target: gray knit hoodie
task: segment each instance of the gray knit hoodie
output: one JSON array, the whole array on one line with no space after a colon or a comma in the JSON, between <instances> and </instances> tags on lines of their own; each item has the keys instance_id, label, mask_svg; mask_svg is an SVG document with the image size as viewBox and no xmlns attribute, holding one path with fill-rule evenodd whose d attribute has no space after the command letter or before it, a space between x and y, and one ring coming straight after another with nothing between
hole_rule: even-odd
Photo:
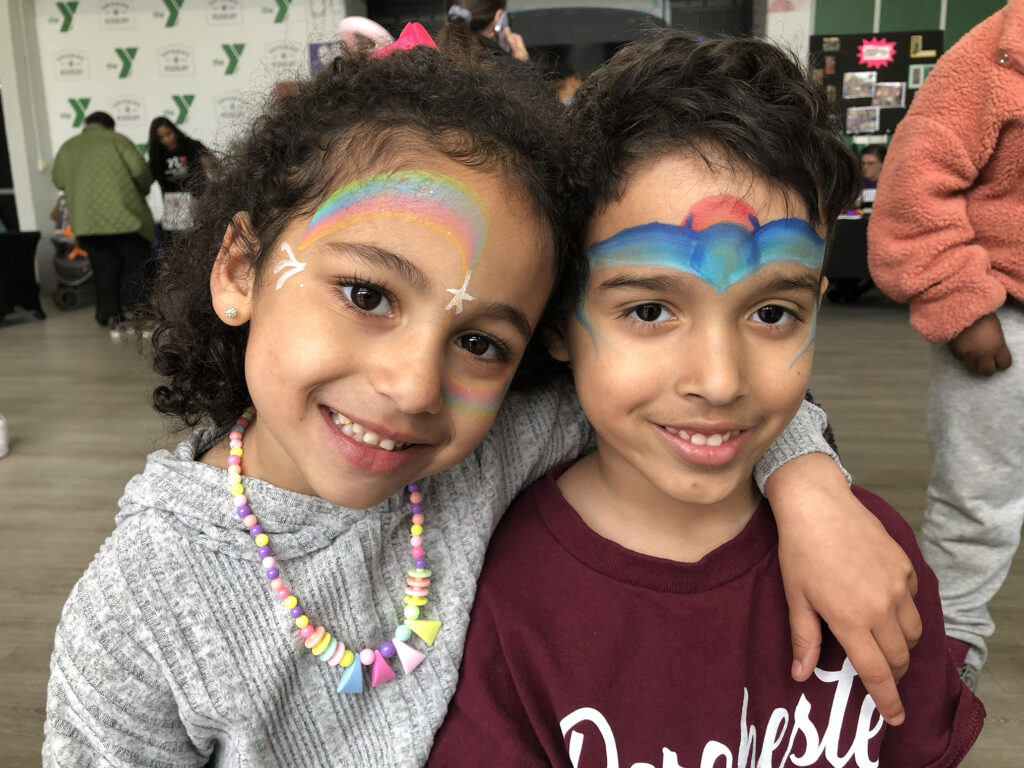
<instances>
[{"instance_id":1,"label":"gray knit hoodie","mask_svg":"<svg viewBox=\"0 0 1024 768\"><path fill-rule=\"evenodd\" d=\"M409 643L426 652L426 660L408 676L392 661L398 677L360 695L336 693L340 670L317 659L304 647L286 611L271 593L251 539L235 515L224 470L194 461L221 436L210 430L198 430L173 451L151 453L144 472L128 482L115 529L69 596L56 634L48 693L43 762L45 766L417 766L424 762L454 690L470 609L487 541L498 519L520 489L552 465L578 455L591 438L571 388L561 385L540 391L509 396L485 442L461 464L422 483L426 518L425 545L435 572L425 616L444 622L432 649L415 637ZM402 612L402 589L408 561L408 505L402 493L369 510L350 510L246 478L249 503L269 536L282 571L310 616L355 650L391 636ZM826 419L820 410L807 404L759 468L760 476L793 455L827 448L820 437Z\"/></svg>"}]
</instances>

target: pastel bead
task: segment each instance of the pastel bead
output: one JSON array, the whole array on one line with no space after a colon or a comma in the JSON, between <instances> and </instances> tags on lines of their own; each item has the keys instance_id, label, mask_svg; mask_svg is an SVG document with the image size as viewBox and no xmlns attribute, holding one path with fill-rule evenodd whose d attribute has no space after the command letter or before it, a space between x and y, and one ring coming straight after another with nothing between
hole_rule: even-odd
<instances>
[{"instance_id":1,"label":"pastel bead","mask_svg":"<svg viewBox=\"0 0 1024 768\"><path fill-rule=\"evenodd\" d=\"M268 579L273 580L279 578L279 572L278 568L274 567L265 570L266 575Z\"/></svg>"},{"instance_id":2,"label":"pastel bead","mask_svg":"<svg viewBox=\"0 0 1024 768\"><path fill-rule=\"evenodd\" d=\"M320 656L328 646L332 637L329 632L325 632L322 638L319 642L312 647L311 651L314 656Z\"/></svg>"},{"instance_id":3,"label":"pastel bead","mask_svg":"<svg viewBox=\"0 0 1024 768\"><path fill-rule=\"evenodd\" d=\"M261 546L257 548L257 556L262 559L270 557L272 553L272 549L268 546Z\"/></svg>"},{"instance_id":4,"label":"pastel bead","mask_svg":"<svg viewBox=\"0 0 1024 768\"><path fill-rule=\"evenodd\" d=\"M242 447L234 447L229 449L229 455L241 457L243 454Z\"/></svg>"},{"instance_id":5,"label":"pastel bead","mask_svg":"<svg viewBox=\"0 0 1024 768\"><path fill-rule=\"evenodd\" d=\"M241 436L234 438L229 435L229 447L241 447L242 445L241 440Z\"/></svg>"},{"instance_id":6,"label":"pastel bead","mask_svg":"<svg viewBox=\"0 0 1024 768\"><path fill-rule=\"evenodd\" d=\"M411 522L414 524L418 524L422 525L424 521L424 515L417 513L412 515Z\"/></svg>"},{"instance_id":7,"label":"pastel bead","mask_svg":"<svg viewBox=\"0 0 1024 768\"><path fill-rule=\"evenodd\" d=\"M410 531L413 536L418 536L422 534L423 530L423 525L415 524L411 526Z\"/></svg>"},{"instance_id":8,"label":"pastel bead","mask_svg":"<svg viewBox=\"0 0 1024 768\"><path fill-rule=\"evenodd\" d=\"M247 504L248 502L246 495L242 494L233 497L233 502L237 508Z\"/></svg>"},{"instance_id":9,"label":"pastel bead","mask_svg":"<svg viewBox=\"0 0 1024 768\"><path fill-rule=\"evenodd\" d=\"M354 653L350 650L346 649L342 655L341 659L339 663L342 667L348 667L352 665L355 659Z\"/></svg>"},{"instance_id":10,"label":"pastel bead","mask_svg":"<svg viewBox=\"0 0 1024 768\"><path fill-rule=\"evenodd\" d=\"M411 492L420 492L420 487L418 482L413 482L408 484L407 489Z\"/></svg>"},{"instance_id":11,"label":"pastel bead","mask_svg":"<svg viewBox=\"0 0 1024 768\"><path fill-rule=\"evenodd\" d=\"M394 633L394 637L400 641L406 641L410 639L412 632L405 624L397 626ZM413 606L407 606L405 610L415 609L417 613L417 617L410 617L406 616L406 618L418 618L418 614L419 610Z\"/></svg>"},{"instance_id":12,"label":"pastel bead","mask_svg":"<svg viewBox=\"0 0 1024 768\"><path fill-rule=\"evenodd\" d=\"M422 587L418 587L408 586L405 590L405 594L410 595L416 597L427 597L429 594L429 589Z\"/></svg>"},{"instance_id":13,"label":"pastel bead","mask_svg":"<svg viewBox=\"0 0 1024 768\"><path fill-rule=\"evenodd\" d=\"M432 576L432 572L429 568L417 567L407 571L407 575L413 577L428 578Z\"/></svg>"},{"instance_id":14,"label":"pastel bead","mask_svg":"<svg viewBox=\"0 0 1024 768\"><path fill-rule=\"evenodd\" d=\"M227 468L227 473L235 475L241 475L241 469L240 464L229 464Z\"/></svg>"},{"instance_id":15,"label":"pastel bead","mask_svg":"<svg viewBox=\"0 0 1024 768\"><path fill-rule=\"evenodd\" d=\"M413 562L414 566L418 569L425 569L427 565L427 561L425 557L421 557L419 558L415 558Z\"/></svg>"},{"instance_id":16,"label":"pastel bead","mask_svg":"<svg viewBox=\"0 0 1024 768\"><path fill-rule=\"evenodd\" d=\"M414 605L406 605L403 612L405 619L418 619L420 614L420 608ZM398 638L401 639L408 639L408 637L404 638Z\"/></svg>"},{"instance_id":17,"label":"pastel bead","mask_svg":"<svg viewBox=\"0 0 1024 768\"><path fill-rule=\"evenodd\" d=\"M297 598L293 595L288 594L283 599L283 604L286 608L290 609L295 607L298 603Z\"/></svg>"},{"instance_id":18,"label":"pastel bead","mask_svg":"<svg viewBox=\"0 0 1024 768\"><path fill-rule=\"evenodd\" d=\"M302 615L295 619L295 625L301 629L309 625L309 620L306 615Z\"/></svg>"},{"instance_id":19,"label":"pastel bead","mask_svg":"<svg viewBox=\"0 0 1024 768\"><path fill-rule=\"evenodd\" d=\"M273 580L270 585L272 589L276 590L282 588L284 585L283 579L279 577Z\"/></svg>"},{"instance_id":20,"label":"pastel bead","mask_svg":"<svg viewBox=\"0 0 1024 768\"><path fill-rule=\"evenodd\" d=\"M423 499L422 493L418 491L413 491L410 495L409 499L411 504L420 504Z\"/></svg>"},{"instance_id":21,"label":"pastel bead","mask_svg":"<svg viewBox=\"0 0 1024 768\"><path fill-rule=\"evenodd\" d=\"M245 491L241 483L236 482L229 486L229 492L235 496L240 495Z\"/></svg>"},{"instance_id":22,"label":"pastel bead","mask_svg":"<svg viewBox=\"0 0 1024 768\"><path fill-rule=\"evenodd\" d=\"M240 464L240 457L236 455L230 455L227 460L229 465L236 465Z\"/></svg>"},{"instance_id":23,"label":"pastel bead","mask_svg":"<svg viewBox=\"0 0 1024 768\"><path fill-rule=\"evenodd\" d=\"M326 659L329 666L337 666L340 662L346 652L346 648L343 642L337 641L334 649Z\"/></svg>"},{"instance_id":24,"label":"pastel bead","mask_svg":"<svg viewBox=\"0 0 1024 768\"><path fill-rule=\"evenodd\" d=\"M244 525L248 528L250 528L258 523L258 520L255 515L249 513L242 521L243 525Z\"/></svg>"},{"instance_id":25,"label":"pastel bead","mask_svg":"<svg viewBox=\"0 0 1024 768\"><path fill-rule=\"evenodd\" d=\"M289 610L289 615L294 618L299 618L304 615L304 611L302 607L297 605Z\"/></svg>"},{"instance_id":26,"label":"pastel bead","mask_svg":"<svg viewBox=\"0 0 1024 768\"><path fill-rule=\"evenodd\" d=\"M368 666L373 663L374 659L374 650L367 648L365 648L360 651L359 655L360 661L363 666Z\"/></svg>"},{"instance_id":27,"label":"pastel bead","mask_svg":"<svg viewBox=\"0 0 1024 768\"><path fill-rule=\"evenodd\" d=\"M243 436L243 432L236 429L229 433L229 440L241 440Z\"/></svg>"},{"instance_id":28,"label":"pastel bead","mask_svg":"<svg viewBox=\"0 0 1024 768\"><path fill-rule=\"evenodd\" d=\"M250 527L250 536L255 537L263 532L262 525L257 524Z\"/></svg>"},{"instance_id":29,"label":"pastel bead","mask_svg":"<svg viewBox=\"0 0 1024 768\"><path fill-rule=\"evenodd\" d=\"M290 591L287 587L283 587L275 591L276 597L280 600L284 600L290 596Z\"/></svg>"},{"instance_id":30,"label":"pastel bead","mask_svg":"<svg viewBox=\"0 0 1024 768\"><path fill-rule=\"evenodd\" d=\"M265 534L261 534L256 536L254 540L257 546L266 546L269 542L269 537Z\"/></svg>"},{"instance_id":31,"label":"pastel bead","mask_svg":"<svg viewBox=\"0 0 1024 768\"><path fill-rule=\"evenodd\" d=\"M414 516L421 515L423 510L422 505L418 504L410 504L410 511ZM423 522L421 521L413 520L413 522Z\"/></svg>"},{"instance_id":32,"label":"pastel bead","mask_svg":"<svg viewBox=\"0 0 1024 768\"><path fill-rule=\"evenodd\" d=\"M432 580L425 578L409 577L406 581L409 586L420 587L428 587Z\"/></svg>"},{"instance_id":33,"label":"pastel bead","mask_svg":"<svg viewBox=\"0 0 1024 768\"><path fill-rule=\"evenodd\" d=\"M424 557L424 549L419 546L415 546L411 548L411 555L416 558Z\"/></svg>"},{"instance_id":34,"label":"pastel bead","mask_svg":"<svg viewBox=\"0 0 1024 768\"><path fill-rule=\"evenodd\" d=\"M300 636L304 639L308 638L314 631L314 626L307 624L301 628L300 632Z\"/></svg>"},{"instance_id":35,"label":"pastel bead","mask_svg":"<svg viewBox=\"0 0 1024 768\"><path fill-rule=\"evenodd\" d=\"M330 641L324 651L320 654L314 654L319 656L322 661L329 663L330 658L334 653L338 645L337 638L331 637Z\"/></svg>"},{"instance_id":36,"label":"pastel bead","mask_svg":"<svg viewBox=\"0 0 1024 768\"><path fill-rule=\"evenodd\" d=\"M250 424L250 420L254 414L250 411L246 410L248 411L244 411L242 417L240 417L236 423L236 425L243 428L247 428Z\"/></svg>"},{"instance_id":37,"label":"pastel bead","mask_svg":"<svg viewBox=\"0 0 1024 768\"><path fill-rule=\"evenodd\" d=\"M306 637L304 644L307 649L313 648L323 637L326 633L326 629L322 626L316 626L314 630L307 639Z\"/></svg>"},{"instance_id":38,"label":"pastel bead","mask_svg":"<svg viewBox=\"0 0 1024 768\"><path fill-rule=\"evenodd\" d=\"M409 542L411 547L417 547L421 546L423 542L422 540L422 536L412 536Z\"/></svg>"},{"instance_id":39,"label":"pastel bead","mask_svg":"<svg viewBox=\"0 0 1024 768\"><path fill-rule=\"evenodd\" d=\"M271 556L268 556L263 558L261 562L262 565L265 569L276 566L276 562L275 558Z\"/></svg>"},{"instance_id":40,"label":"pastel bead","mask_svg":"<svg viewBox=\"0 0 1024 768\"><path fill-rule=\"evenodd\" d=\"M406 595L403 599L407 605L417 606L421 606L426 605L428 601L427 597L423 596L418 596Z\"/></svg>"},{"instance_id":41,"label":"pastel bead","mask_svg":"<svg viewBox=\"0 0 1024 768\"><path fill-rule=\"evenodd\" d=\"M395 655L396 650L395 645L389 641L383 641L378 649L381 655L385 658L390 658Z\"/></svg>"},{"instance_id":42,"label":"pastel bead","mask_svg":"<svg viewBox=\"0 0 1024 768\"><path fill-rule=\"evenodd\" d=\"M246 503L246 505L242 505L236 508L236 513L239 517L243 519L251 513L251 510Z\"/></svg>"}]
</instances>

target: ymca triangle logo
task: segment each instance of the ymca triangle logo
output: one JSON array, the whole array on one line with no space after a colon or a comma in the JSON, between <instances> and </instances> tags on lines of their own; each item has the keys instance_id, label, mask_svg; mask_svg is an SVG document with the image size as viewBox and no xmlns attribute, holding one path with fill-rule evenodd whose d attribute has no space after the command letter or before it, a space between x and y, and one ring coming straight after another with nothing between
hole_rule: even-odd
<instances>
[{"instance_id":1,"label":"ymca triangle logo","mask_svg":"<svg viewBox=\"0 0 1024 768\"><path fill-rule=\"evenodd\" d=\"M130 74L131 68L138 51L138 47L131 47L127 48L116 48L115 50L121 64L121 68L118 75L119 79L127 78Z\"/></svg>"},{"instance_id":2,"label":"ymca triangle logo","mask_svg":"<svg viewBox=\"0 0 1024 768\"><path fill-rule=\"evenodd\" d=\"M227 57L228 63L225 72L226 75L231 75L235 73L240 57L245 47L245 44L222 44L222 49Z\"/></svg>"},{"instance_id":3,"label":"ymca triangle logo","mask_svg":"<svg viewBox=\"0 0 1024 768\"><path fill-rule=\"evenodd\" d=\"M172 98L178 109L178 114L174 122L179 125L186 122L190 109L195 97L193 94L186 94L184 95L173 95Z\"/></svg>"},{"instance_id":4,"label":"ymca triangle logo","mask_svg":"<svg viewBox=\"0 0 1024 768\"><path fill-rule=\"evenodd\" d=\"M164 3L168 11L167 19L165 23L165 27L170 28L176 25L181 8L183 4L184 0L163 0Z\"/></svg>"},{"instance_id":5,"label":"ymca triangle logo","mask_svg":"<svg viewBox=\"0 0 1024 768\"><path fill-rule=\"evenodd\" d=\"M76 128L82 125L89 105L92 99L88 97L86 98L69 98L68 101L74 113L72 127Z\"/></svg>"},{"instance_id":6,"label":"ymca triangle logo","mask_svg":"<svg viewBox=\"0 0 1024 768\"><path fill-rule=\"evenodd\" d=\"M78 0L73 0L69 2L57 2L57 7L62 16L61 26L59 31L63 33L69 31L76 11L79 4Z\"/></svg>"},{"instance_id":7,"label":"ymca triangle logo","mask_svg":"<svg viewBox=\"0 0 1024 768\"><path fill-rule=\"evenodd\" d=\"M286 17L290 6L293 0L275 0L277 7L277 13L274 20L274 23L282 23Z\"/></svg>"}]
</instances>

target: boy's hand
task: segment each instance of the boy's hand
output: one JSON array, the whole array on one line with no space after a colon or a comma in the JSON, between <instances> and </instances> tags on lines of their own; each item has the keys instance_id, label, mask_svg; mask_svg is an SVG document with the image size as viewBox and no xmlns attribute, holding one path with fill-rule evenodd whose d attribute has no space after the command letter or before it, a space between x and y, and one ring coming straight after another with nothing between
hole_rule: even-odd
<instances>
[{"instance_id":1,"label":"boy's hand","mask_svg":"<svg viewBox=\"0 0 1024 768\"><path fill-rule=\"evenodd\" d=\"M907 670L910 651L921 636L921 620L913 600L917 590L916 572L902 548L888 535L878 519L855 498L836 464L825 454L808 454L785 464L770 476L765 487L778 524L780 561L790 615L794 660L792 675L798 682L809 678L817 662L821 641L820 615L844 649L881 714L890 725L900 725L906 716L895 684Z\"/></svg>"},{"instance_id":2,"label":"boy's hand","mask_svg":"<svg viewBox=\"0 0 1024 768\"><path fill-rule=\"evenodd\" d=\"M1012 363L1012 357L1005 340L998 317L993 313L982 317L951 340L947 345L954 357L962 363L966 369L989 377L999 370L1008 369Z\"/></svg>"}]
</instances>

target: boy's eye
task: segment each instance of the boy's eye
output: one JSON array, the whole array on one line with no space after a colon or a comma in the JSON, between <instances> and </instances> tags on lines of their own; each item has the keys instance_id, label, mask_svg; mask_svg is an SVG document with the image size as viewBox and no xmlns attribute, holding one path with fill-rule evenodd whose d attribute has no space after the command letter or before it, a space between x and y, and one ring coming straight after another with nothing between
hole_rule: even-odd
<instances>
[{"instance_id":1,"label":"boy's eye","mask_svg":"<svg viewBox=\"0 0 1024 768\"><path fill-rule=\"evenodd\" d=\"M652 323L667 320L671 314L668 311L663 305L656 303L649 303L636 306L628 310L627 315L632 314L640 321L644 323Z\"/></svg>"},{"instance_id":2,"label":"boy's eye","mask_svg":"<svg viewBox=\"0 0 1024 768\"><path fill-rule=\"evenodd\" d=\"M352 305L361 310L376 315L390 315L392 310L390 301L380 289L368 284L350 284L341 286L345 296Z\"/></svg>"},{"instance_id":3,"label":"boy's eye","mask_svg":"<svg viewBox=\"0 0 1024 768\"><path fill-rule=\"evenodd\" d=\"M754 319L761 323L769 325L776 325L782 323L791 313L784 308L777 305L767 305L758 309L753 313Z\"/></svg>"}]
</instances>

